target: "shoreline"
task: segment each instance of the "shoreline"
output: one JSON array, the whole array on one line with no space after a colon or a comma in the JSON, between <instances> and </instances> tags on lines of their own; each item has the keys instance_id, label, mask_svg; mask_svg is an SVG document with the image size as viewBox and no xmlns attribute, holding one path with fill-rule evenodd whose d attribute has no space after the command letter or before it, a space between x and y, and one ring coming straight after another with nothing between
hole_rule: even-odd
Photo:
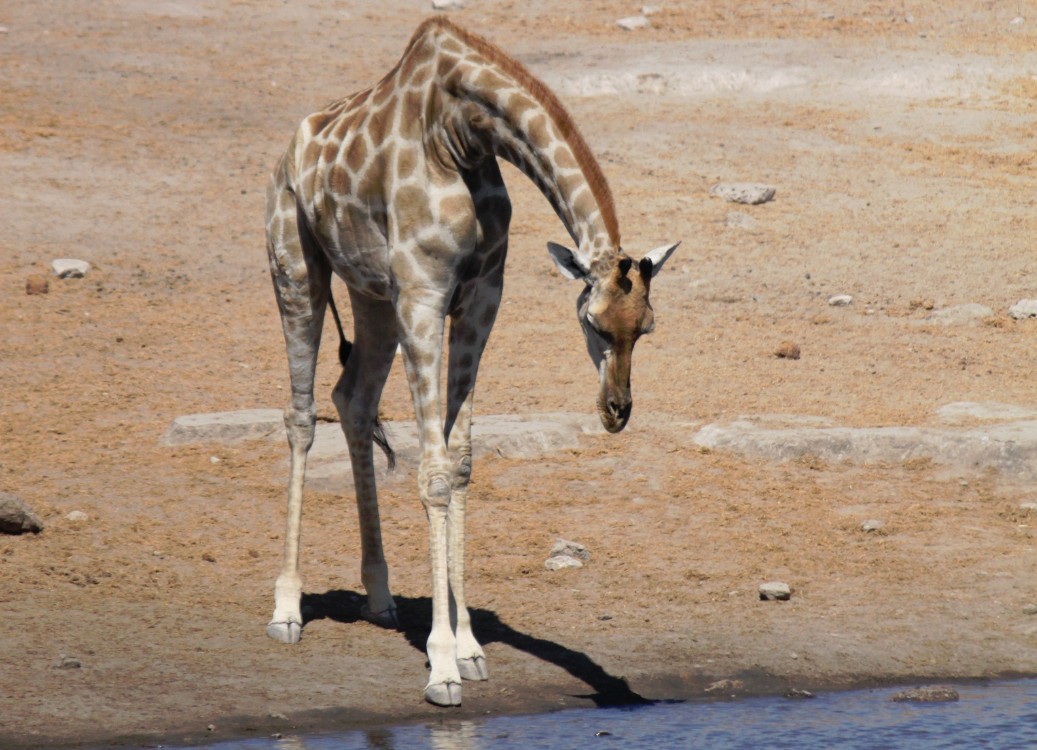
<instances>
[{"instance_id":1,"label":"shoreline","mask_svg":"<svg viewBox=\"0 0 1037 750\"><path fill-rule=\"evenodd\" d=\"M426 706L393 712L380 713L335 707L299 712L292 716L251 716L229 715L212 722L212 729L167 729L151 733L70 735L62 734L30 737L0 733L0 745L7 750L110 750L131 747L203 747L225 742L267 738L279 739L293 735L323 735L424 724L487 720L505 716L530 716L582 709L648 706L663 703L706 703L758 698L803 699L786 694L792 689L808 691L814 695L906 687L963 686L1021 681L1037 679L1037 673L1008 672L979 676L890 676L886 677L800 678L743 672L739 676L713 679L666 676L641 681L635 693L643 692L656 697L627 701L568 696L561 706L553 696L560 693L557 685L533 686L532 691L545 697L523 700L477 697L461 707L431 710ZM738 683L730 689L710 688L725 683Z\"/></svg>"}]
</instances>

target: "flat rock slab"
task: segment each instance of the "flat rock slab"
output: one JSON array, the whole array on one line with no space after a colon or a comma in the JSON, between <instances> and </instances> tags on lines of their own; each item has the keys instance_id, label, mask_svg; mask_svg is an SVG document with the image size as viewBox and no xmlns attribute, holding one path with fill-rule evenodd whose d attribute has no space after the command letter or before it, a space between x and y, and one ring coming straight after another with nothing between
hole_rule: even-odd
<instances>
[{"instance_id":1,"label":"flat rock slab","mask_svg":"<svg viewBox=\"0 0 1037 750\"><path fill-rule=\"evenodd\" d=\"M929 459L960 474L973 474L990 468L1012 477L1027 480L1037 479L1037 420L1022 420L971 428L897 427L856 428L831 426L812 427L802 426L777 427L748 419L727 423L715 423L704 426L693 436L693 442L701 447L726 451L778 461L786 461L812 455L830 462L866 463L870 462L899 463L916 459Z\"/></svg>"},{"instance_id":2,"label":"flat rock slab","mask_svg":"<svg viewBox=\"0 0 1037 750\"><path fill-rule=\"evenodd\" d=\"M581 436L604 432L595 414L563 413L544 413L524 415L476 415L472 430L473 458L493 453L506 458L531 458L550 452L578 447ZM233 444L248 440L271 439L286 440L281 409L254 409L248 410L187 415L176 418L162 438L162 444L171 446L202 443ZM339 423L320 422L317 427L307 466L307 482L312 485L338 488L352 484L352 474L343 432ZM415 421L395 421L385 423L385 431L398 459L398 469L392 474L388 473L385 459L379 450L375 451L376 468L382 479L411 474L405 469L418 463L418 433Z\"/></svg>"},{"instance_id":3,"label":"flat rock slab","mask_svg":"<svg viewBox=\"0 0 1037 750\"><path fill-rule=\"evenodd\" d=\"M162 440L163 445L181 445L197 443L219 443L230 444L246 440L259 439L284 433L283 411L279 409L253 409L248 410L195 414L177 417L167 431Z\"/></svg>"}]
</instances>

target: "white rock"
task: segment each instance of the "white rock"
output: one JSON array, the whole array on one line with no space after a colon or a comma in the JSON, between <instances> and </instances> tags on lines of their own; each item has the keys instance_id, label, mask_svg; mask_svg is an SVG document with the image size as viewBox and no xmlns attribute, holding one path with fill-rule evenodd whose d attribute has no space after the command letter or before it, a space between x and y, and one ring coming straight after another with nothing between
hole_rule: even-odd
<instances>
[{"instance_id":1,"label":"white rock","mask_svg":"<svg viewBox=\"0 0 1037 750\"><path fill-rule=\"evenodd\" d=\"M85 261L74 259L56 259L52 261L52 268L55 274L60 278L82 278L89 271L91 267L89 263Z\"/></svg>"},{"instance_id":2,"label":"white rock","mask_svg":"<svg viewBox=\"0 0 1037 750\"><path fill-rule=\"evenodd\" d=\"M1019 504L1019 509L1025 512L1030 513L1037 513L1037 502L1024 502Z\"/></svg>"},{"instance_id":3,"label":"white rock","mask_svg":"<svg viewBox=\"0 0 1037 750\"><path fill-rule=\"evenodd\" d=\"M645 5L641 7L640 12L643 16L648 16L653 15L661 11L661 6L651 5Z\"/></svg>"},{"instance_id":4,"label":"white rock","mask_svg":"<svg viewBox=\"0 0 1037 750\"><path fill-rule=\"evenodd\" d=\"M1024 23L1024 19L1021 17L1016 16L1010 23L1011 26L1020 25Z\"/></svg>"},{"instance_id":5,"label":"white rock","mask_svg":"<svg viewBox=\"0 0 1037 750\"><path fill-rule=\"evenodd\" d=\"M547 569L553 571L559 570L565 568L576 568L583 567L583 562L576 558L566 555L557 555L547 558L544 564Z\"/></svg>"},{"instance_id":6,"label":"white rock","mask_svg":"<svg viewBox=\"0 0 1037 750\"><path fill-rule=\"evenodd\" d=\"M81 522L89 520L89 516L84 512L78 510L74 510L65 515L66 520L74 522Z\"/></svg>"},{"instance_id":7,"label":"white rock","mask_svg":"<svg viewBox=\"0 0 1037 750\"><path fill-rule=\"evenodd\" d=\"M570 556L585 561L590 561L590 553L586 550L585 546L580 543L559 538L552 548L550 556Z\"/></svg>"},{"instance_id":8,"label":"white rock","mask_svg":"<svg viewBox=\"0 0 1037 750\"><path fill-rule=\"evenodd\" d=\"M863 532L874 532L883 528L884 524L882 521L875 519L871 519L863 522L860 527Z\"/></svg>"},{"instance_id":9,"label":"white rock","mask_svg":"<svg viewBox=\"0 0 1037 750\"><path fill-rule=\"evenodd\" d=\"M458 10L464 8L464 4L463 0L432 0L432 8L435 10Z\"/></svg>"},{"instance_id":10,"label":"white rock","mask_svg":"<svg viewBox=\"0 0 1037 750\"><path fill-rule=\"evenodd\" d=\"M718 183L711 188L709 192L710 196L720 197L729 202L751 205L757 205L773 200L777 189L772 186L755 183Z\"/></svg>"},{"instance_id":11,"label":"white rock","mask_svg":"<svg viewBox=\"0 0 1037 750\"><path fill-rule=\"evenodd\" d=\"M848 294L838 294L828 297L827 304L831 306L847 306L851 304L854 298Z\"/></svg>"},{"instance_id":12,"label":"white rock","mask_svg":"<svg viewBox=\"0 0 1037 750\"><path fill-rule=\"evenodd\" d=\"M773 601L774 600L789 600L791 597L791 588L787 583L776 581L761 584L759 588L759 596L761 600Z\"/></svg>"},{"instance_id":13,"label":"white rock","mask_svg":"<svg viewBox=\"0 0 1037 750\"><path fill-rule=\"evenodd\" d=\"M617 20L616 23L619 27L629 31L645 28L649 26L649 20L643 16L631 16Z\"/></svg>"},{"instance_id":14,"label":"white rock","mask_svg":"<svg viewBox=\"0 0 1037 750\"><path fill-rule=\"evenodd\" d=\"M1037 317L1037 300L1031 299L1024 299L1009 308L1009 315L1016 319L1021 319Z\"/></svg>"}]
</instances>

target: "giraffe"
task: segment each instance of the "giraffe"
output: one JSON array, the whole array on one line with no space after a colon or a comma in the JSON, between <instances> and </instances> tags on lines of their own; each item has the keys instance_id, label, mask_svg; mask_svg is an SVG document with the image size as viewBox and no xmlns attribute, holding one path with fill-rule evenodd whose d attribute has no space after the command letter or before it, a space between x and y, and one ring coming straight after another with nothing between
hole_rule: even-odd
<instances>
[{"instance_id":1,"label":"giraffe","mask_svg":"<svg viewBox=\"0 0 1037 750\"><path fill-rule=\"evenodd\" d=\"M275 610L266 632L276 640L293 644L301 638L300 524L306 459L315 432L314 376L325 311L331 301L331 274L345 281L353 314L353 342L343 350L344 367L332 395L345 435L353 472L361 540L361 581L368 595L361 616L384 627L399 627L382 545L372 443L384 444L377 417L381 393L399 344L421 440L417 490L428 519L434 621L426 644L431 673L423 697L434 705L449 706L461 703L461 680L487 680L486 656L473 633L464 594L464 529L472 450L470 436L476 373L501 300L511 207L496 157L511 161L539 187L575 243L575 249L548 242L549 253L564 276L582 283L576 311L598 379L597 411L606 431L620 432L631 413L630 367L634 342L653 328L649 283L678 245L660 246L636 262L623 252L612 196L600 168L562 103L544 84L494 45L439 16L419 25L399 62L380 82L304 118L273 173L266 195L267 251L287 349L292 394L284 416L291 457L283 566L275 584ZM444 412L440 376L445 337L449 343Z\"/></svg>"}]
</instances>

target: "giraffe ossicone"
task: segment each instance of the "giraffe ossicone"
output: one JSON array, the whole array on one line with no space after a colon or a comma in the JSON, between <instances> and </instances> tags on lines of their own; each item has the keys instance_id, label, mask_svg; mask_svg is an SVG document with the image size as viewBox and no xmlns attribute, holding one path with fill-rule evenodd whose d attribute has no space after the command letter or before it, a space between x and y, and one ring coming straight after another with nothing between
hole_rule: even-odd
<instances>
[{"instance_id":1,"label":"giraffe ossicone","mask_svg":"<svg viewBox=\"0 0 1037 750\"><path fill-rule=\"evenodd\" d=\"M487 680L486 655L473 634L464 591L464 523L471 464L471 419L476 372L501 300L511 206L496 158L511 161L535 183L556 212L576 246L572 251L552 242L547 248L564 275L583 282L576 311L599 379L597 406L603 425L613 433L625 428L631 411L630 370L634 343L654 326L649 284L677 245L662 246L636 262L623 252L611 192L596 160L564 107L547 87L497 47L438 16L419 25L399 62L380 82L304 118L276 167L267 190L266 227L268 256L287 349L292 395L284 414L291 457L283 566L275 585L275 610L266 632L275 639L293 644L301 638L304 622L301 612L300 541L304 475L316 419L313 392L317 353L334 273L346 283L353 315L353 347L343 347L344 368L332 395L347 441L354 479L362 548L361 581L368 595L363 617L389 627L398 625L382 544L373 459L373 442L383 443L376 414L383 387L399 345L416 415L421 445L417 488L429 522L433 622L427 645L430 674L424 697L436 705L459 705L462 679ZM445 336L448 343L446 385L439 382Z\"/></svg>"}]
</instances>

